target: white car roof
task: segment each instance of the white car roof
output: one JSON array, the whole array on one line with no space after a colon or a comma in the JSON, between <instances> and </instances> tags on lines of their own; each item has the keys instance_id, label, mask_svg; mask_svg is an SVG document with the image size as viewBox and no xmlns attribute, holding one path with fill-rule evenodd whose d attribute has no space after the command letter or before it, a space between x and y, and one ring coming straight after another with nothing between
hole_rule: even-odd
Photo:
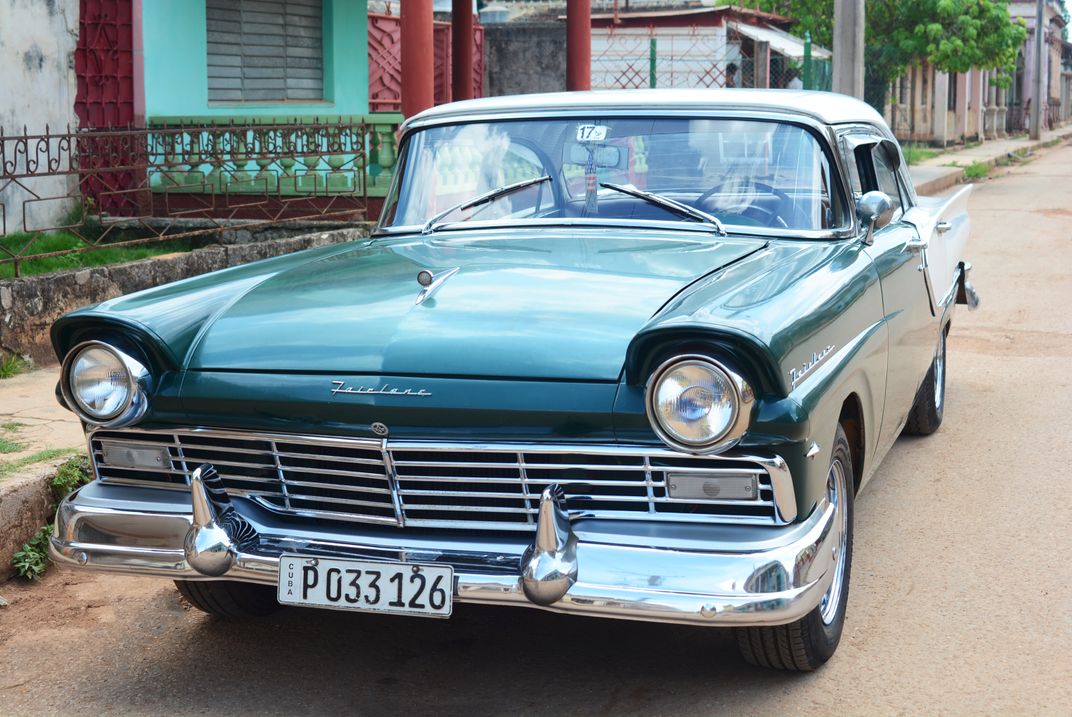
<instances>
[{"instance_id":1,"label":"white car roof","mask_svg":"<svg viewBox=\"0 0 1072 717\"><path fill-rule=\"evenodd\" d=\"M468 100L446 104L424 111L407 120L405 125L431 123L474 115L519 114L541 114L589 109L598 110L700 110L704 111L719 110L781 112L808 116L827 124L838 124L859 122L887 127L881 115L865 102L846 95L830 92L776 89L641 89L637 90L609 90L518 95Z\"/></svg>"}]
</instances>

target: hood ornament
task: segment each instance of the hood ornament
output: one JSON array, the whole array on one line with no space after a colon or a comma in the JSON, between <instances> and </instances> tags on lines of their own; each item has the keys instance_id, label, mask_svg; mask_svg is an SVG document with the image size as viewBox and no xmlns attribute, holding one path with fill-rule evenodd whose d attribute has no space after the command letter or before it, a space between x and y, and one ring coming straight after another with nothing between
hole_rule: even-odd
<instances>
[{"instance_id":1,"label":"hood ornament","mask_svg":"<svg viewBox=\"0 0 1072 717\"><path fill-rule=\"evenodd\" d=\"M417 282L422 288L418 294L415 301L415 305L419 305L428 299L452 276L459 271L460 267L455 267L438 273L434 273L428 269L424 269L417 273Z\"/></svg>"}]
</instances>

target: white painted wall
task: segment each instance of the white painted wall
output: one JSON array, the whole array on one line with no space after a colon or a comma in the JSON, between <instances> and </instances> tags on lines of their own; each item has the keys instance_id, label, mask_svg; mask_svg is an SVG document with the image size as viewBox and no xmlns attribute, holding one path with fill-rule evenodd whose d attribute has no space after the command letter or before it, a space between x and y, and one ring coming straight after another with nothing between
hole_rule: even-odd
<instances>
[{"instance_id":1,"label":"white painted wall","mask_svg":"<svg viewBox=\"0 0 1072 717\"><path fill-rule=\"evenodd\" d=\"M75 128L74 104L76 89L74 54L78 37L79 0L0 0L0 126L7 136L22 134L24 125L31 134L44 133L46 124L55 131L65 131L68 124ZM64 197L71 187L65 177L26 179L24 188L11 183L0 191L0 234L52 227L71 205L71 200L61 199L28 203L25 225L23 218L23 203L36 194L41 197ZM5 141L5 158L9 163L13 158L14 142ZM17 157L19 171L25 167L25 156Z\"/></svg>"}]
</instances>

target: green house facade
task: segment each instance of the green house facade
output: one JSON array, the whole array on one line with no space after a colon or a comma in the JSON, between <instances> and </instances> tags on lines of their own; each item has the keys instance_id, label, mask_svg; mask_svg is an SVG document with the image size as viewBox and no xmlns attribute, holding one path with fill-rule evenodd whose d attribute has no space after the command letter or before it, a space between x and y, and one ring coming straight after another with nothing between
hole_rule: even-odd
<instances>
[{"instance_id":1,"label":"green house facade","mask_svg":"<svg viewBox=\"0 0 1072 717\"><path fill-rule=\"evenodd\" d=\"M134 18L135 80L142 83L138 113L149 128L159 130L149 148L153 162L167 165L167 171L154 172L150 184L155 194L240 194L321 195L352 192L381 198L386 192L395 158L394 135L402 115L369 112L368 8L366 0L153 0L142 2Z\"/></svg>"}]
</instances>

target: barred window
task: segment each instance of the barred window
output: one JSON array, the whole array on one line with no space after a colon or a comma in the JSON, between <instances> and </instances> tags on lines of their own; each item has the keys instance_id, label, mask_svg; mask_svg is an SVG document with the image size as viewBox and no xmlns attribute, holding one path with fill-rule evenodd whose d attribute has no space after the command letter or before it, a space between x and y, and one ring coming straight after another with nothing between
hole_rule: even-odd
<instances>
[{"instance_id":1,"label":"barred window","mask_svg":"<svg viewBox=\"0 0 1072 717\"><path fill-rule=\"evenodd\" d=\"M323 99L323 33L322 0L206 0L208 81L208 101L274 101Z\"/></svg>"}]
</instances>

